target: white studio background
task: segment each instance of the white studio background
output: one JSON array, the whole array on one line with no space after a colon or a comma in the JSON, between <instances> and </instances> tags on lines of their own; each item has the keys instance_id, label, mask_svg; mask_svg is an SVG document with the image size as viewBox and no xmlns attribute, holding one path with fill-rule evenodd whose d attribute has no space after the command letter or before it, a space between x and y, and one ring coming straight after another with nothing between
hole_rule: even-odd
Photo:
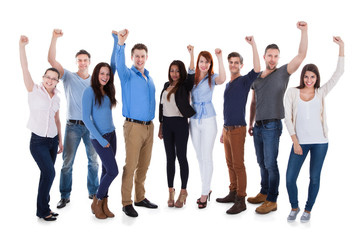
<instances>
[{"instance_id":1,"label":"white studio background","mask_svg":"<svg viewBox=\"0 0 360 240\"><path fill-rule=\"evenodd\" d=\"M287 237L295 239L325 237L341 237L345 239L355 239L359 210L357 201L360 196L358 189L359 156L355 153L358 148L358 94L359 84L358 75L359 37L358 24L360 20L355 1L315 1L311 0L295 1L211 1L142 1L110 1L37 1L13 0L0 3L1 40L0 49L0 63L2 76L1 111L0 177L1 181L1 239L46 238L60 239L82 237L91 239L104 237L142 239L155 236L159 239L214 238L258 238L277 239ZM298 71L291 76L289 87L298 86L301 68L304 64L315 63L319 67L323 84L329 79L337 66L338 46L332 42L332 36L339 35L344 39L346 57L345 74L326 100L330 140L329 149L323 168L321 186L310 224L302 224L298 221L292 224L287 223L286 218L290 210L285 183L285 173L291 146L291 140L284 125L278 157L281 180L277 211L264 216L255 213L256 206L248 204L246 212L230 217L224 213L231 205L215 203L215 198L224 196L228 191L228 176L223 147L219 140L223 123L222 112L224 84L215 88L213 100L217 113L218 133L214 150L214 169L211 200L206 209L198 210L195 203L200 194L200 177L195 153L190 137L188 145L188 157L190 169L187 203L183 209L168 209L167 204L166 159L163 143L157 137L158 125L158 105L156 110L153 155L146 182L147 197L160 206L158 210L138 209L139 217L135 219L125 216L121 210L121 172L110 187L109 207L116 215L115 219L98 220L91 214L86 185L87 161L83 144L79 146L73 170L73 189L70 203L65 209L56 210L56 203L60 200L59 183L62 156L58 155L55 168L57 173L51 192L51 207L61 215L55 223L46 223L35 216L39 171L29 151L30 132L26 127L28 115L27 93L23 84L18 47L20 35L28 35L30 42L26 47L30 71L35 82L39 83L45 69L49 67L47 56L53 28L61 28L65 35L57 41L57 59L68 70L77 71L74 56L78 50L85 49L92 54L90 73L97 63L103 61L109 62L113 44L111 30L129 29L126 52L127 66L131 66L130 49L137 42L145 43L149 49L149 56L146 66L155 82L157 103L163 85L167 78L168 66L173 59L180 59L188 66L189 58L186 48L188 44L195 45L195 56L203 49L213 53L216 47L222 48L225 66L228 70L226 58L231 51L239 51L246 61L241 73L245 74L252 69L252 50L243 38L248 35L254 35L261 58L262 70L265 66L261 55L269 43L277 43L282 51L279 66L289 62L297 53L301 32L295 27L298 20L308 21L309 47L307 57ZM245 147L245 157L248 180L247 192L250 197L259 192L260 174L255 155L252 137L247 136ZM119 104L113 111L114 122L117 129L118 143L117 161L120 171L124 164L125 155L122 131L123 119L121 112L121 90L118 75L115 80ZM307 159L298 180L300 208L304 208L307 195L309 159ZM61 118L64 133L66 115L66 102L62 82L58 86L62 93ZM180 188L179 165L174 183L178 195ZM217 60L214 54L215 66L214 71L218 72ZM247 108L247 121L250 101L250 92ZM227 79L231 76L227 69Z\"/></svg>"}]
</instances>

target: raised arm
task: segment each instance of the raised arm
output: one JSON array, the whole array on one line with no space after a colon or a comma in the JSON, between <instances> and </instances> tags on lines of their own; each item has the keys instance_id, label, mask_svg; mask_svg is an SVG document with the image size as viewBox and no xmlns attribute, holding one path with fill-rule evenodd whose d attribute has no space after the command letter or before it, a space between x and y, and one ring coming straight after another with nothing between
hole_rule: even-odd
<instances>
[{"instance_id":1,"label":"raised arm","mask_svg":"<svg viewBox=\"0 0 360 240\"><path fill-rule=\"evenodd\" d=\"M253 136L253 127L255 119L256 109L256 103L255 92L253 89L252 94L252 100L250 106L250 112L249 127L248 132L250 136Z\"/></svg>"},{"instance_id":2,"label":"raised arm","mask_svg":"<svg viewBox=\"0 0 360 240\"><path fill-rule=\"evenodd\" d=\"M20 60L21 65L23 74L24 83L26 88L28 92L32 92L34 84L29 71L28 68L27 56L26 55L25 47L28 43L29 41L27 37L22 35L20 38L19 44Z\"/></svg>"},{"instance_id":3,"label":"raised arm","mask_svg":"<svg viewBox=\"0 0 360 240\"><path fill-rule=\"evenodd\" d=\"M111 57L110 65L113 73L115 76L116 70L116 51L118 43L118 32L113 30L112 33L112 34L114 41L113 49Z\"/></svg>"},{"instance_id":4,"label":"raised arm","mask_svg":"<svg viewBox=\"0 0 360 240\"><path fill-rule=\"evenodd\" d=\"M190 62L189 69L191 70L195 70L194 57L194 46L190 45L188 45L187 48L190 55Z\"/></svg>"},{"instance_id":5,"label":"raised arm","mask_svg":"<svg viewBox=\"0 0 360 240\"><path fill-rule=\"evenodd\" d=\"M214 50L217 57L219 65L219 73L218 77L215 78L215 83L218 85L220 85L224 83L226 79L226 75L223 61L222 54L222 50L218 48Z\"/></svg>"},{"instance_id":6,"label":"raised arm","mask_svg":"<svg viewBox=\"0 0 360 240\"><path fill-rule=\"evenodd\" d=\"M118 32L114 31L113 30L113 34L117 33L117 37L118 41L116 47L114 42L114 49L113 56L115 51L115 66L118 73L119 78L122 83L128 80L129 80L130 74L130 69L127 68L125 58L125 41L129 35L129 31L126 29L123 30ZM113 63L112 66L113 68Z\"/></svg>"},{"instance_id":7,"label":"raised arm","mask_svg":"<svg viewBox=\"0 0 360 240\"><path fill-rule=\"evenodd\" d=\"M295 72L299 67L305 58L307 53L308 44L308 40L307 23L302 21L301 21L297 23L297 28L301 30L301 38L298 53L289 63L287 66L287 70L289 74L291 74Z\"/></svg>"},{"instance_id":8,"label":"raised arm","mask_svg":"<svg viewBox=\"0 0 360 240\"><path fill-rule=\"evenodd\" d=\"M63 36L63 33L61 29L54 29L53 32L53 34L51 42L49 49L48 56L48 61L52 67L56 68L60 73L60 79L64 74L64 70L62 66L56 59L56 43L58 38Z\"/></svg>"},{"instance_id":9,"label":"raised arm","mask_svg":"<svg viewBox=\"0 0 360 240\"><path fill-rule=\"evenodd\" d=\"M252 46L253 56L253 67L255 72L258 73L261 71L260 60L256 44L253 36L248 36L244 39Z\"/></svg>"},{"instance_id":10,"label":"raised arm","mask_svg":"<svg viewBox=\"0 0 360 240\"><path fill-rule=\"evenodd\" d=\"M320 91L326 95L330 92L337 83L340 78L344 72L344 43L342 39L338 36L334 37L333 36L333 40L339 47L339 54L337 66L335 71L331 77L324 85L320 87Z\"/></svg>"}]
</instances>

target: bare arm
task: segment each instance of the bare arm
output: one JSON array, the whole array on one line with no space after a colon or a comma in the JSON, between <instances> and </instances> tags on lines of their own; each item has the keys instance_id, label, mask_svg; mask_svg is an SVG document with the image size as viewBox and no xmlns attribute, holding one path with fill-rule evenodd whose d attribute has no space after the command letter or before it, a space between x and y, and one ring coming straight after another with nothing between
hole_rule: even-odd
<instances>
[{"instance_id":1,"label":"bare arm","mask_svg":"<svg viewBox=\"0 0 360 240\"><path fill-rule=\"evenodd\" d=\"M250 106L250 115L249 124L249 128L248 132L250 136L253 136L253 127L255 119L256 109L256 105L255 92L253 89L252 100Z\"/></svg>"},{"instance_id":2,"label":"bare arm","mask_svg":"<svg viewBox=\"0 0 360 240\"><path fill-rule=\"evenodd\" d=\"M256 44L253 36L249 36L244 39L252 46L253 54L253 61L254 71L257 73L259 73L261 69L260 62L260 60Z\"/></svg>"},{"instance_id":3,"label":"bare arm","mask_svg":"<svg viewBox=\"0 0 360 240\"><path fill-rule=\"evenodd\" d=\"M23 74L24 83L26 88L28 92L32 92L34 84L29 71L28 68L27 56L26 55L25 47L28 43L29 41L27 37L22 35L20 38L19 44L20 60L21 65Z\"/></svg>"},{"instance_id":4,"label":"bare arm","mask_svg":"<svg viewBox=\"0 0 360 240\"><path fill-rule=\"evenodd\" d=\"M215 78L215 83L218 85L220 85L224 83L226 79L226 75L223 61L222 54L222 50L218 48L216 50L215 48L215 53L218 59L219 67L219 76Z\"/></svg>"},{"instance_id":5,"label":"bare arm","mask_svg":"<svg viewBox=\"0 0 360 240\"><path fill-rule=\"evenodd\" d=\"M299 67L305 58L307 53L308 43L307 23L302 21L301 21L297 23L297 28L301 30L301 38L298 53L289 63L287 66L287 70L289 74L291 74L295 72Z\"/></svg>"},{"instance_id":6,"label":"bare arm","mask_svg":"<svg viewBox=\"0 0 360 240\"><path fill-rule=\"evenodd\" d=\"M62 136L61 128L61 124L59 115L59 111L57 111L55 115L55 122L57 127L59 142L59 149L57 153L59 154L63 152Z\"/></svg>"},{"instance_id":7,"label":"bare arm","mask_svg":"<svg viewBox=\"0 0 360 240\"><path fill-rule=\"evenodd\" d=\"M48 61L52 67L57 69L60 73L60 79L64 74L64 70L62 66L56 59L56 43L58 38L64 35L61 29L54 29L52 38L48 54Z\"/></svg>"}]
</instances>

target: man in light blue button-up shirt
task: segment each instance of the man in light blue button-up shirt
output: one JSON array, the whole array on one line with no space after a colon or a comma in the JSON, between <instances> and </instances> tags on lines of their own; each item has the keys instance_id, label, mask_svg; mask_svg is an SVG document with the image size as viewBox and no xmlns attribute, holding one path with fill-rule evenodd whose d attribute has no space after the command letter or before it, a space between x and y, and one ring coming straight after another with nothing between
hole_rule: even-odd
<instances>
[{"instance_id":1,"label":"man in light blue button-up shirt","mask_svg":"<svg viewBox=\"0 0 360 240\"><path fill-rule=\"evenodd\" d=\"M129 33L127 29L119 32L113 31L114 43L114 48L111 59L111 65L113 72L117 71L119 76L122 90L122 104L123 102L122 114L126 119L124 125L124 134L126 154L126 159L122 179L122 198L123 210L127 216L135 217L139 216L132 205L132 199L131 195L134 180L135 184L135 206L143 206L149 208L157 208L157 206L149 201L145 197L145 188L144 188L147 170L149 166L151 157L153 141L153 135L154 127L152 121L155 115L155 86L152 79L149 74L148 70L144 69L148 57L147 52L147 47L143 44L136 44L131 51L131 58L133 62L133 66L129 69L125 63L125 42Z\"/></svg>"}]
</instances>

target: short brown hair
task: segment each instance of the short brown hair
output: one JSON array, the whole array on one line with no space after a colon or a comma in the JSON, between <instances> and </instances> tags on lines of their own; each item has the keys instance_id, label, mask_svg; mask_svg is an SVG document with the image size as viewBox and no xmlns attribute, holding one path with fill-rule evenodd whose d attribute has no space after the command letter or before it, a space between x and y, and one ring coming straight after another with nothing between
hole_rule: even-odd
<instances>
[{"instance_id":1,"label":"short brown hair","mask_svg":"<svg viewBox=\"0 0 360 240\"><path fill-rule=\"evenodd\" d=\"M78 52L77 52L75 57L77 57L79 55L84 54L88 56L90 60L91 56L90 53L83 49L82 49Z\"/></svg>"},{"instance_id":2,"label":"short brown hair","mask_svg":"<svg viewBox=\"0 0 360 240\"><path fill-rule=\"evenodd\" d=\"M231 52L228 56L227 58L229 62L230 58L234 57L238 57L240 60L240 64L243 64L243 58L239 53L235 52Z\"/></svg>"},{"instance_id":3,"label":"short brown hair","mask_svg":"<svg viewBox=\"0 0 360 240\"><path fill-rule=\"evenodd\" d=\"M138 43L134 45L131 51L131 55L133 55L134 51L134 50L138 49L139 50L145 50L146 52L146 54L148 54L148 50L145 44L139 43Z\"/></svg>"}]
</instances>

